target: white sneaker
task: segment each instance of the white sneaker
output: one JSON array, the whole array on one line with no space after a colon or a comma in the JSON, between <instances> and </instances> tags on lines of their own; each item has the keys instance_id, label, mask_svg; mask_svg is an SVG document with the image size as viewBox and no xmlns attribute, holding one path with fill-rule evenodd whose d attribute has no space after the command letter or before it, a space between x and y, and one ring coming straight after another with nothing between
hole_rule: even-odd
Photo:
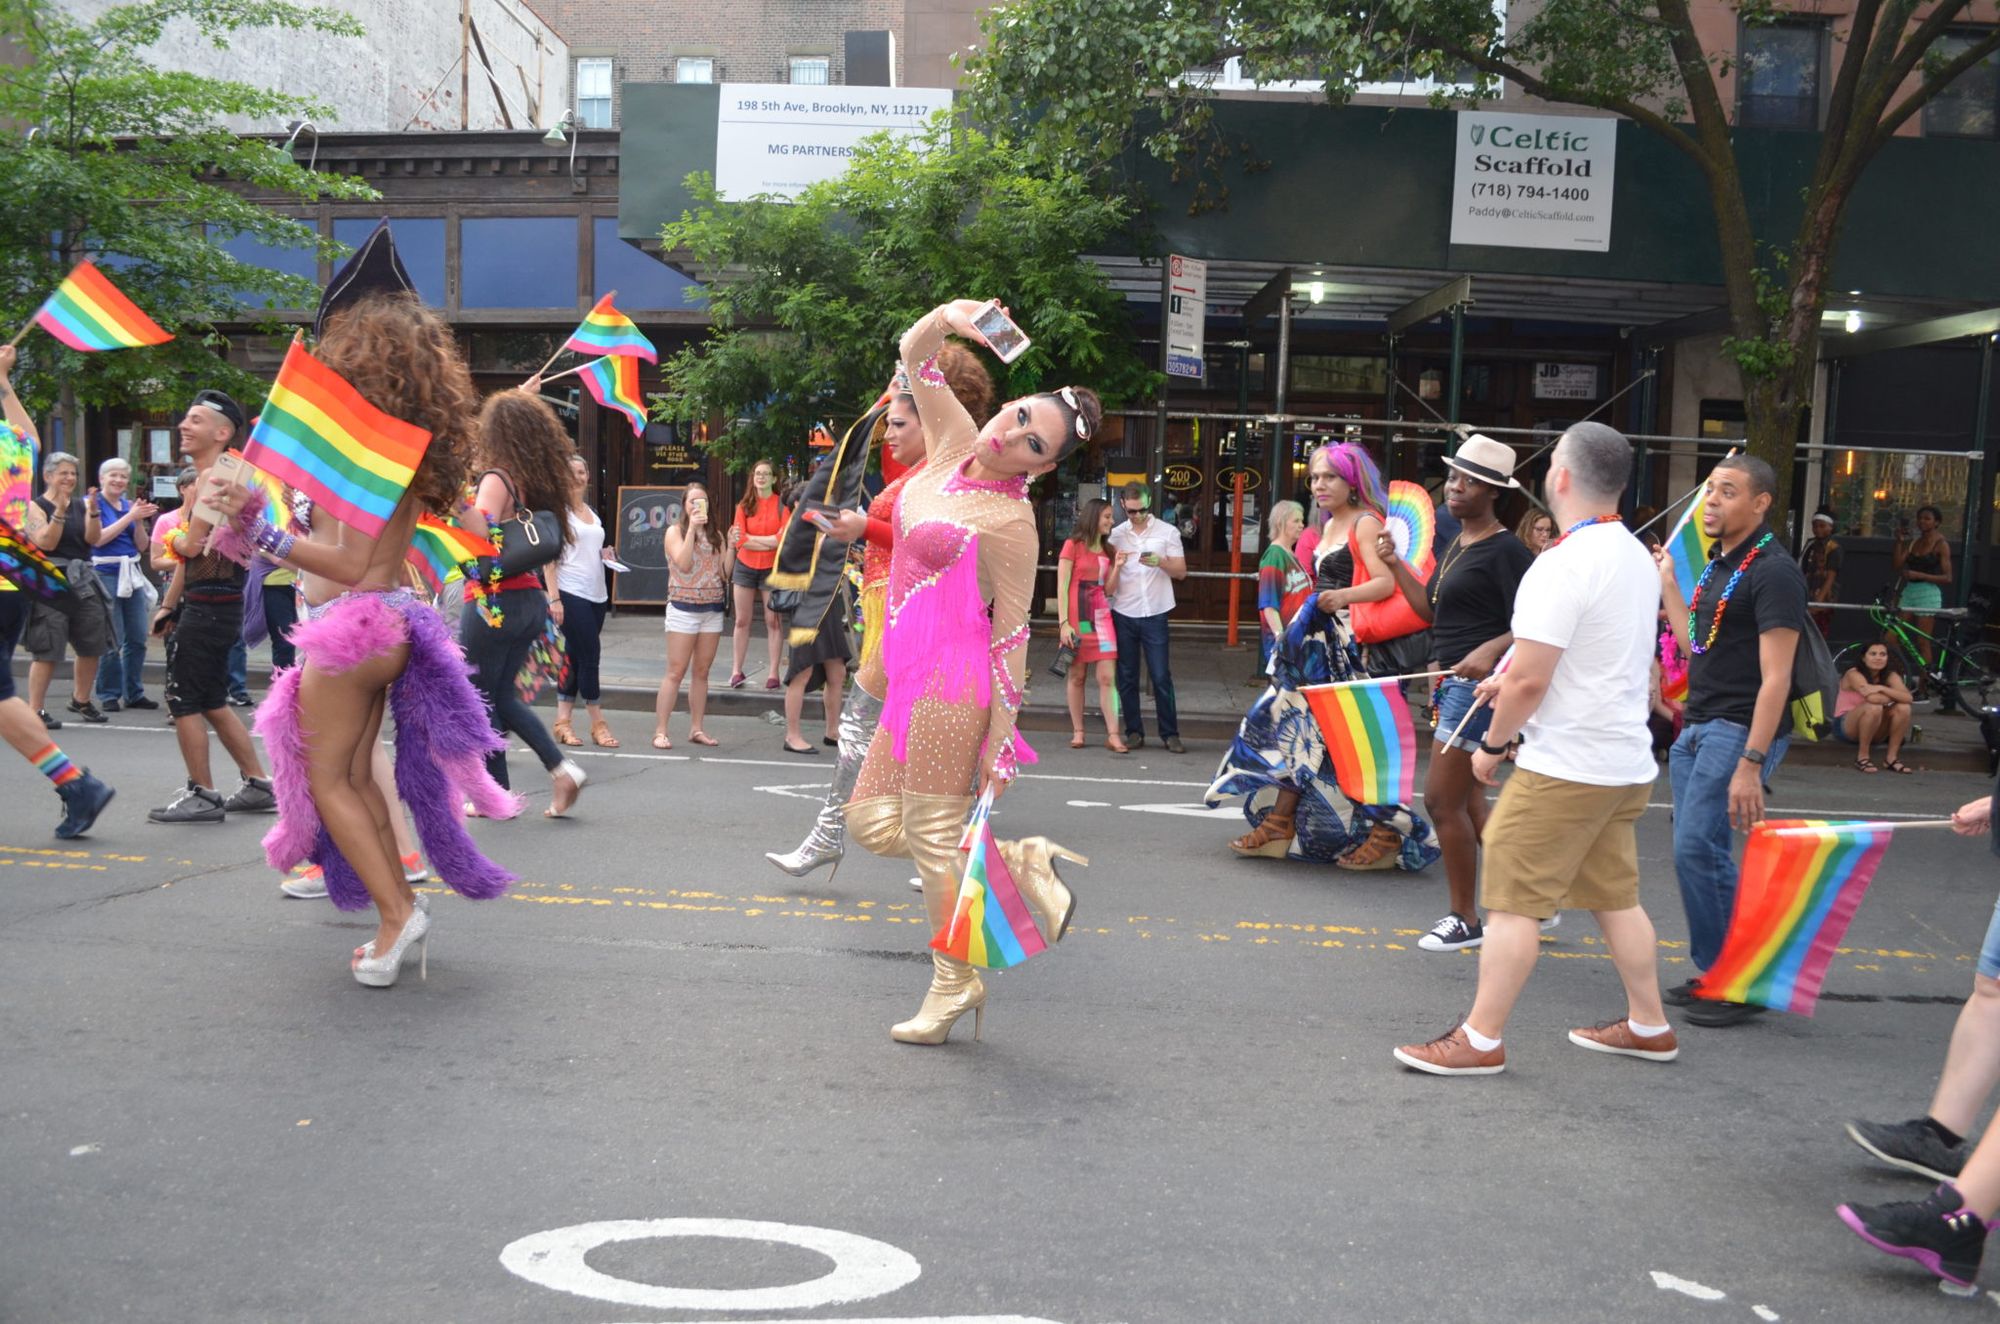
<instances>
[{"instance_id":1,"label":"white sneaker","mask_svg":"<svg viewBox=\"0 0 2000 1324\"><path fill-rule=\"evenodd\" d=\"M919 877L913 877L909 879L909 884L912 890L921 893L923 889L922 879Z\"/></svg>"},{"instance_id":2,"label":"white sneaker","mask_svg":"<svg viewBox=\"0 0 2000 1324\"><path fill-rule=\"evenodd\" d=\"M328 889L322 869L312 867L281 882L280 889L283 895L296 899L325 899L328 895Z\"/></svg>"},{"instance_id":3,"label":"white sneaker","mask_svg":"<svg viewBox=\"0 0 2000 1324\"><path fill-rule=\"evenodd\" d=\"M1560 912L1545 920L1540 921L1540 930L1543 932L1548 932L1558 927L1561 923Z\"/></svg>"}]
</instances>

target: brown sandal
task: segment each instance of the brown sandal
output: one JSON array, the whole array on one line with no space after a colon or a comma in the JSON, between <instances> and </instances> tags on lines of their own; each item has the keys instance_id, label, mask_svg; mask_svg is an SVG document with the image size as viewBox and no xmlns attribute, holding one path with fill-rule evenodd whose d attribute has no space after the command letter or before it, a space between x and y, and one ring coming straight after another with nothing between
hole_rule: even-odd
<instances>
[{"instance_id":1,"label":"brown sandal","mask_svg":"<svg viewBox=\"0 0 2000 1324\"><path fill-rule=\"evenodd\" d=\"M1337 859L1337 867L1354 871L1388 870L1398 866L1402 837L1394 828L1384 824L1376 824L1362 843Z\"/></svg>"},{"instance_id":2,"label":"brown sandal","mask_svg":"<svg viewBox=\"0 0 2000 1324\"><path fill-rule=\"evenodd\" d=\"M620 743L610 730L607 723L601 719L593 720L590 731L591 739L595 745L605 748L620 748Z\"/></svg>"},{"instance_id":3,"label":"brown sandal","mask_svg":"<svg viewBox=\"0 0 2000 1324\"><path fill-rule=\"evenodd\" d=\"M1876 774L1879 770L1877 766L1872 760L1865 757L1857 757L1854 761L1854 767L1859 771L1865 774Z\"/></svg>"},{"instance_id":4,"label":"brown sandal","mask_svg":"<svg viewBox=\"0 0 2000 1324\"><path fill-rule=\"evenodd\" d=\"M1294 816L1289 813L1282 814L1274 810L1266 815L1251 832L1229 843L1231 849L1240 855L1279 858L1286 857L1296 836Z\"/></svg>"},{"instance_id":5,"label":"brown sandal","mask_svg":"<svg viewBox=\"0 0 2000 1324\"><path fill-rule=\"evenodd\" d=\"M554 738L558 744L566 746L579 746L583 743L575 734L571 720L567 719L558 719L553 723L552 730Z\"/></svg>"}]
</instances>

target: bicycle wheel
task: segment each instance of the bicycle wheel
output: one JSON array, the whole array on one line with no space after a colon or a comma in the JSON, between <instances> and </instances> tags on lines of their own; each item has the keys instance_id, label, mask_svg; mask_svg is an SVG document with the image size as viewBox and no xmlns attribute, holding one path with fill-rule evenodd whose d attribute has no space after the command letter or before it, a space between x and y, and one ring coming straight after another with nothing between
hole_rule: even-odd
<instances>
[{"instance_id":1,"label":"bicycle wheel","mask_svg":"<svg viewBox=\"0 0 2000 1324\"><path fill-rule=\"evenodd\" d=\"M2000 646L1981 642L1964 650L1957 657L1952 674L1952 685L1962 709L1969 714L1976 715L1990 706L2000 705Z\"/></svg>"}]
</instances>

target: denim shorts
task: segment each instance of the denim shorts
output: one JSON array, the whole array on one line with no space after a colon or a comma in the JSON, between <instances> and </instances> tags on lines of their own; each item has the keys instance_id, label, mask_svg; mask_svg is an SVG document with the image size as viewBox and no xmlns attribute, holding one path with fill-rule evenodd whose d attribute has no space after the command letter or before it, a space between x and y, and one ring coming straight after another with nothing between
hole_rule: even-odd
<instances>
[{"instance_id":1,"label":"denim shorts","mask_svg":"<svg viewBox=\"0 0 2000 1324\"><path fill-rule=\"evenodd\" d=\"M1481 706L1455 739L1449 738L1474 705L1476 682L1452 675L1439 679L1434 695L1437 717L1434 739L1438 743L1461 749L1469 753L1477 752L1490 727L1492 712L1491 704Z\"/></svg>"},{"instance_id":2,"label":"denim shorts","mask_svg":"<svg viewBox=\"0 0 2000 1324\"><path fill-rule=\"evenodd\" d=\"M1977 966L1977 973L1989 978L2000 979L2000 901L1996 901L1995 909L1984 938Z\"/></svg>"}]
</instances>

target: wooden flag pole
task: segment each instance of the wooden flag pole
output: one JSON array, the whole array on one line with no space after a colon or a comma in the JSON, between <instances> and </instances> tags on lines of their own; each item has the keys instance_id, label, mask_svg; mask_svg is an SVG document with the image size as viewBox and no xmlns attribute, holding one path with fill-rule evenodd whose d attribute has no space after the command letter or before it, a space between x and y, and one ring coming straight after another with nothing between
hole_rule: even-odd
<instances>
[{"instance_id":1,"label":"wooden flag pole","mask_svg":"<svg viewBox=\"0 0 2000 1324\"><path fill-rule=\"evenodd\" d=\"M545 386L550 382L580 373L599 360L591 360L591 361L542 379Z\"/></svg>"},{"instance_id":2,"label":"wooden flag pole","mask_svg":"<svg viewBox=\"0 0 2000 1324\"><path fill-rule=\"evenodd\" d=\"M541 376L567 351L566 342L559 347L533 376ZM615 299L616 289L610 291L599 300L600 304L604 299Z\"/></svg>"},{"instance_id":3,"label":"wooden flag pole","mask_svg":"<svg viewBox=\"0 0 2000 1324\"><path fill-rule=\"evenodd\" d=\"M38 324L32 317L13 337L7 344L9 348L17 347Z\"/></svg>"},{"instance_id":4,"label":"wooden flag pole","mask_svg":"<svg viewBox=\"0 0 2000 1324\"><path fill-rule=\"evenodd\" d=\"M1485 696L1479 696L1446 740L1448 744L1455 742L1477 712L1486 704Z\"/></svg>"},{"instance_id":5,"label":"wooden flag pole","mask_svg":"<svg viewBox=\"0 0 2000 1324\"><path fill-rule=\"evenodd\" d=\"M1368 686L1405 682L1409 680L1430 678L1454 674L1448 670L1431 670L1392 676L1374 677L1338 682L1330 682L1306 688L1334 688Z\"/></svg>"}]
</instances>

